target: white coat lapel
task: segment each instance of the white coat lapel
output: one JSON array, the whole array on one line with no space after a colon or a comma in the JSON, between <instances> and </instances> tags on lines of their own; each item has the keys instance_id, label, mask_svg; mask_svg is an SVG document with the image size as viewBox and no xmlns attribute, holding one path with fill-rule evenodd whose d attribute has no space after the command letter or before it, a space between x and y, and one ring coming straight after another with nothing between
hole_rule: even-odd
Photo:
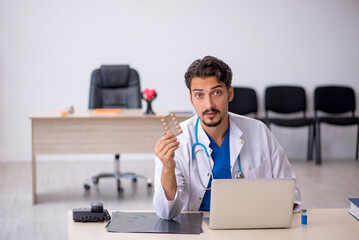
<instances>
[{"instance_id":1,"label":"white coat lapel","mask_svg":"<svg viewBox=\"0 0 359 240\"><path fill-rule=\"evenodd\" d=\"M233 120L231 116L229 114L230 130L230 159L231 169L233 170L234 165L237 160L239 154L244 144L244 141L239 137L241 137L243 133L242 132ZM239 168L235 169L238 170L238 169Z\"/></svg>"}]
</instances>

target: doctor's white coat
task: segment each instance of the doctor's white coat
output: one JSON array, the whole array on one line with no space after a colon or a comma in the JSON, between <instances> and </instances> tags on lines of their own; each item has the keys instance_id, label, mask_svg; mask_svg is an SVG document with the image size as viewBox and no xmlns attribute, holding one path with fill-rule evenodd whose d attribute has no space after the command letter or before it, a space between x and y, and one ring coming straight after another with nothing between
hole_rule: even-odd
<instances>
[{"instance_id":1,"label":"doctor's white coat","mask_svg":"<svg viewBox=\"0 0 359 240\"><path fill-rule=\"evenodd\" d=\"M179 147L175 152L177 190L174 200L168 201L165 195L161 182L162 162L156 157L155 161L156 165L155 170L155 190L153 202L157 215L164 219L171 219L175 217L183 210L199 210L205 190L200 181L207 187L211 174L211 167L214 163L210 156L209 161L204 149L198 146L195 148L196 160L192 160L192 145L195 144L195 126L198 116L195 116L181 123L181 127L184 133L176 137L180 143ZM294 172L282 148L267 127L260 121L235 114L229 112L230 118L230 165L233 178L238 169L238 156L240 153L240 160L241 168L244 178L295 178ZM210 142L200 123L198 125L198 142L205 145L210 155L212 151L209 146ZM301 202L300 192L296 185L295 189L294 202L299 205L293 211L297 211Z\"/></svg>"}]
</instances>

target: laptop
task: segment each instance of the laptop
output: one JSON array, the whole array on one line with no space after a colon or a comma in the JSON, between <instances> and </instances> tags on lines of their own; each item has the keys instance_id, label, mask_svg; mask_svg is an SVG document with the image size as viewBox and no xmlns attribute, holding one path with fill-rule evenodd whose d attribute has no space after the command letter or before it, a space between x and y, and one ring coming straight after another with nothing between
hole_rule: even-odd
<instances>
[{"instance_id":1,"label":"laptop","mask_svg":"<svg viewBox=\"0 0 359 240\"><path fill-rule=\"evenodd\" d=\"M212 182L209 227L212 229L239 229L262 228L287 228L291 226L293 211L294 190L295 186L295 179L214 179Z\"/></svg>"}]
</instances>

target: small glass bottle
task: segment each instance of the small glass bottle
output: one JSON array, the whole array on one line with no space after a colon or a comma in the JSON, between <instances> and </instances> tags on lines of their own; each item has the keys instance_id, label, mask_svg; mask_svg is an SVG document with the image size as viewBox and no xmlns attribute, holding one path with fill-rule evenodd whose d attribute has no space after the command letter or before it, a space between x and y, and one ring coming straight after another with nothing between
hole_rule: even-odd
<instances>
[{"instance_id":1,"label":"small glass bottle","mask_svg":"<svg viewBox=\"0 0 359 240\"><path fill-rule=\"evenodd\" d=\"M301 216L301 224L303 225L307 225L307 210L306 209L302 209Z\"/></svg>"}]
</instances>

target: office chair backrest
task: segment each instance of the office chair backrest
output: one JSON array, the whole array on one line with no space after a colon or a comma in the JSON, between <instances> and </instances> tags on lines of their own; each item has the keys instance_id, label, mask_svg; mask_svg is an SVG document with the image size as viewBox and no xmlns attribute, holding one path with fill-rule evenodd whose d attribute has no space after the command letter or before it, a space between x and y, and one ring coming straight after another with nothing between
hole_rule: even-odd
<instances>
[{"instance_id":1,"label":"office chair backrest","mask_svg":"<svg viewBox=\"0 0 359 240\"><path fill-rule=\"evenodd\" d=\"M102 65L99 69L95 69L92 73L91 77L91 81L89 103L89 109L102 108L142 108L141 99L141 94L140 81L138 72L134 69L130 68L129 65Z\"/></svg>"},{"instance_id":2,"label":"office chair backrest","mask_svg":"<svg viewBox=\"0 0 359 240\"><path fill-rule=\"evenodd\" d=\"M251 88L241 87L233 87L234 91L234 99L230 102L229 103L229 111L235 113L243 115L252 113L257 114L257 96L255 90Z\"/></svg>"},{"instance_id":3,"label":"office chair backrest","mask_svg":"<svg viewBox=\"0 0 359 240\"><path fill-rule=\"evenodd\" d=\"M314 92L315 104L315 111L319 110L328 113L336 114L350 112L354 114L355 108L356 110L355 94L353 89L349 87L339 86L325 86L321 87L317 87Z\"/></svg>"},{"instance_id":4,"label":"office chair backrest","mask_svg":"<svg viewBox=\"0 0 359 240\"><path fill-rule=\"evenodd\" d=\"M284 114L290 113L294 113L303 111L304 115L307 107L306 104L306 94L304 88L297 86L273 86L271 87L267 87L265 91L265 108L266 112L271 111Z\"/></svg>"}]
</instances>

